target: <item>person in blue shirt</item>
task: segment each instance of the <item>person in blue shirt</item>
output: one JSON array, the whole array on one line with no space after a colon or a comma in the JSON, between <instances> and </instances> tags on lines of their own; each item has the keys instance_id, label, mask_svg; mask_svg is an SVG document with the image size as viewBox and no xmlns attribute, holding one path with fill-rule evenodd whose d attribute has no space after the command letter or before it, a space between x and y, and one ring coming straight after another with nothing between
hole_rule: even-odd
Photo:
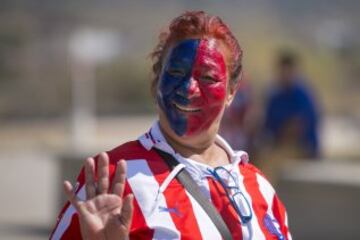
<instances>
[{"instance_id":1,"label":"person in blue shirt","mask_svg":"<svg viewBox=\"0 0 360 240\"><path fill-rule=\"evenodd\" d=\"M271 89L269 90L265 113L265 131L274 146L279 145L294 144L302 152L301 157L308 158L318 158L320 153L319 144L318 128L319 124L319 112L313 94L305 82L305 78L300 73L298 67L298 58L293 52L284 52L279 55L277 62L277 77Z\"/></svg>"}]
</instances>

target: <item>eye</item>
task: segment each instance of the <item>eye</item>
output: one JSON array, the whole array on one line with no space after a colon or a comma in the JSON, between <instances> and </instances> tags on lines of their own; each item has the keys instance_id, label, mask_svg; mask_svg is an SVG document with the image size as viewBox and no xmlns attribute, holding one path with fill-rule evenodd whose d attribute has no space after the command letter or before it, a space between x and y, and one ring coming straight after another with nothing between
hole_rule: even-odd
<instances>
[{"instance_id":1,"label":"eye","mask_svg":"<svg viewBox=\"0 0 360 240\"><path fill-rule=\"evenodd\" d=\"M202 81L206 83L213 84L213 83L217 83L218 81L217 79L209 75L205 75L201 77L201 81Z\"/></svg>"},{"instance_id":2,"label":"eye","mask_svg":"<svg viewBox=\"0 0 360 240\"><path fill-rule=\"evenodd\" d=\"M184 77L185 75L185 71L181 69L169 69L167 70L168 74L169 74L175 77Z\"/></svg>"}]
</instances>

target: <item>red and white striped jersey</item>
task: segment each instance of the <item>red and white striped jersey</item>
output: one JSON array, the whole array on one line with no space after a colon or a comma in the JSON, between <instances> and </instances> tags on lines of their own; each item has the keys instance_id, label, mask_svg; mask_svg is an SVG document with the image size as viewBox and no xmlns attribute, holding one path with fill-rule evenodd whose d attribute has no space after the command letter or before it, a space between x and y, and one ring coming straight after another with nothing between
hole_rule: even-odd
<instances>
[{"instance_id":1,"label":"red and white striped jersey","mask_svg":"<svg viewBox=\"0 0 360 240\"><path fill-rule=\"evenodd\" d=\"M249 202L253 212L252 219L247 223L242 223L220 183L208 172L213 167L183 157L172 149L163 136L156 122L149 131L143 135L136 141L126 143L108 152L110 160L110 175L112 180L117 161L124 158L127 163L127 175L124 196L130 193L134 194L134 210L129 239L221 239L221 235L211 220L199 204L176 179L176 175L181 167L185 167L199 186L201 190L215 206L224 220L232 234L234 239L247 239L258 240L279 239L290 240L291 236L288 227L286 209L277 196L273 188L260 171L248 162L248 155L242 151L234 151L220 136L216 136L216 143L226 151L231 159L231 163L223 167L237 175L240 189ZM74 207L67 203L59 215L56 226L51 235L50 239L54 240L61 239L81 239L78 216ZM171 172L163 160L153 148L157 148L172 154L181 164ZM78 178L77 196L85 200L84 173L83 169Z\"/></svg>"}]
</instances>

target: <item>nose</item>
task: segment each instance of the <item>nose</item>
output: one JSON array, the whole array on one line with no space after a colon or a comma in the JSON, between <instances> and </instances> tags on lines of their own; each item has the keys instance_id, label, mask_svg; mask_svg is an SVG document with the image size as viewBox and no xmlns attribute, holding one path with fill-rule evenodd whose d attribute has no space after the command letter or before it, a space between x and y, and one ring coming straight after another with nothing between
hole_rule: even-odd
<instances>
[{"instance_id":1,"label":"nose","mask_svg":"<svg viewBox=\"0 0 360 240\"><path fill-rule=\"evenodd\" d=\"M190 78L189 89L189 97L198 96L200 92L199 85L198 79L197 81L194 77L193 77Z\"/></svg>"},{"instance_id":2,"label":"nose","mask_svg":"<svg viewBox=\"0 0 360 240\"><path fill-rule=\"evenodd\" d=\"M199 84L197 80L192 76L186 81L184 81L182 85L178 88L177 93L182 96L186 98L191 98L198 95L200 92L199 88Z\"/></svg>"}]
</instances>

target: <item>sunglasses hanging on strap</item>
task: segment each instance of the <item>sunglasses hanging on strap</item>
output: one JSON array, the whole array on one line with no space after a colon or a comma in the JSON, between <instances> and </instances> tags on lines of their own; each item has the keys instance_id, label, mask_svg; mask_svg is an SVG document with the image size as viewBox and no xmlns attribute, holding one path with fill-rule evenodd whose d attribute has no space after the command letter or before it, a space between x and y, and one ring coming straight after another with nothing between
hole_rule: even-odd
<instances>
[{"instance_id":1,"label":"sunglasses hanging on strap","mask_svg":"<svg viewBox=\"0 0 360 240\"><path fill-rule=\"evenodd\" d=\"M186 170L182 169L177 175L176 177L178 180L185 188L195 199L200 205L210 218L220 233L224 240L231 240L233 239L229 229L228 228L223 219L214 206L201 192L197 184ZM159 155L163 158L171 170L175 168L179 163L172 155L161 150L154 148Z\"/></svg>"}]
</instances>

